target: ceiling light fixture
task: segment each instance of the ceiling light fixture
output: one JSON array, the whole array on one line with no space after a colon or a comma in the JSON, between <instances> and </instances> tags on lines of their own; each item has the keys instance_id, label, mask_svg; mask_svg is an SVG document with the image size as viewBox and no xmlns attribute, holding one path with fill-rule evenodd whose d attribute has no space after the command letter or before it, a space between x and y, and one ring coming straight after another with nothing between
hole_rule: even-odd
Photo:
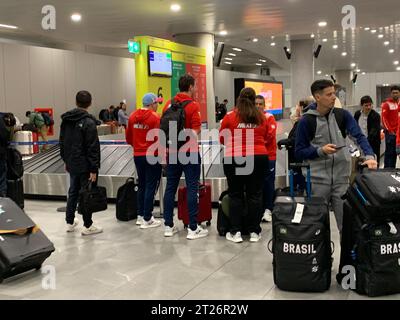
<instances>
[{"instance_id":1,"label":"ceiling light fixture","mask_svg":"<svg viewBox=\"0 0 400 320\"><path fill-rule=\"evenodd\" d=\"M353 68L356 67L356 63L351 63L351 67Z\"/></svg>"},{"instance_id":2,"label":"ceiling light fixture","mask_svg":"<svg viewBox=\"0 0 400 320\"><path fill-rule=\"evenodd\" d=\"M318 23L318 26L321 27L326 27L327 26L327 22L326 21L322 21Z\"/></svg>"},{"instance_id":3,"label":"ceiling light fixture","mask_svg":"<svg viewBox=\"0 0 400 320\"><path fill-rule=\"evenodd\" d=\"M260 63L256 63L257 66L262 66L262 64Z\"/></svg>"},{"instance_id":4,"label":"ceiling light fixture","mask_svg":"<svg viewBox=\"0 0 400 320\"><path fill-rule=\"evenodd\" d=\"M273 42L269 45L274 46L277 44L274 42Z\"/></svg>"},{"instance_id":5,"label":"ceiling light fixture","mask_svg":"<svg viewBox=\"0 0 400 320\"><path fill-rule=\"evenodd\" d=\"M181 10L181 6L178 4L173 4L170 6L170 10L174 12L177 12Z\"/></svg>"},{"instance_id":6,"label":"ceiling light fixture","mask_svg":"<svg viewBox=\"0 0 400 320\"><path fill-rule=\"evenodd\" d=\"M369 31L370 29L370 27L365 27L364 29L365 31Z\"/></svg>"},{"instance_id":7,"label":"ceiling light fixture","mask_svg":"<svg viewBox=\"0 0 400 320\"><path fill-rule=\"evenodd\" d=\"M18 29L18 27L17 26L2 24L0 24L0 28L14 29Z\"/></svg>"},{"instance_id":8,"label":"ceiling light fixture","mask_svg":"<svg viewBox=\"0 0 400 320\"><path fill-rule=\"evenodd\" d=\"M266 63L267 61L263 59L259 59L260 62Z\"/></svg>"},{"instance_id":9,"label":"ceiling light fixture","mask_svg":"<svg viewBox=\"0 0 400 320\"><path fill-rule=\"evenodd\" d=\"M384 44L384 46L387 46L391 43L389 41L385 41Z\"/></svg>"},{"instance_id":10,"label":"ceiling light fixture","mask_svg":"<svg viewBox=\"0 0 400 320\"><path fill-rule=\"evenodd\" d=\"M366 72L362 72L362 75L366 75Z\"/></svg>"},{"instance_id":11,"label":"ceiling light fixture","mask_svg":"<svg viewBox=\"0 0 400 320\"><path fill-rule=\"evenodd\" d=\"M219 35L223 36L227 35L227 31L225 30L223 30L219 32Z\"/></svg>"},{"instance_id":12,"label":"ceiling light fixture","mask_svg":"<svg viewBox=\"0 0 400 320\"><path fill-rule=\"evenodd\" d=\"M329 77L329 74L326 74L325 77Z\"/></svg>"},{"instance_id":13,"label":"ceiling light fixture","mask_svg":"<svg viewBox=\"0 0 400 320\"><path fill-rule=\"evenodd\" d=\"M232 53L228 53L228 55L235 57L236 57L236 54Z\"/></svg>"},{"instance_id":14,"label":"ceiling light fixture","mask_svg":"<svg viewBox=\"0 0 400 320\"><path fill-rule=\"evenodd\" d=\"M242 49L238 48L233 48L232 50L240 52L242 52Z\"/></svg>"},{"instance_id":15,"label":"ceiling light fixture","mask_svg":"<svg viewBox=\"0 0 400 320\"><path fill-rule=\"evenodd\" d=\"M322 74L322 71L317 71L318 76L319 75Z\"/></svg>"},{"instance_id":16,"label":"ceiling light fixture","mask_svg":"<svg viewBox=\"0 0 400 320\"><path fill-rule=\"evenodd\" d=\"M395 52L395 50L393 49L389 49L389 53L391 54Z\"/></svg>"},{"instance_id":17,"label":"ceiling light fixture","mask_svg":"<svg viewBox=\"0 0 400 320\"><path fill-rule=\"evenodd\" d=\"M379 34L378 37L379 38L381 39L385 37L384 36L383 34Z\"/></svg>"},{"instance_id":18,"label":"ceiling light fixture","mask_svg":"<svg viewBox=\"0 0 400 320\"><path fill-rule=\"evenodd\" d=\"M344 57L347 56L347 52L342 52L342 54L340 54Z\"/></svg>"},{"instance_id":19,"label":"ceiling light fixture","mask_svg":"<svg viewBox=\"0 0 400 320\"><path fill-rule=\"evenodd\" d=\"M338 45L336 44L331 47L334 49L338 49Z\"/></svg>"},{"instance_id":20,"label":"ceiling light fixture","mask_svg":"<svg viewBox=\"0 0 400 320\"><path fill-rule=\"evenodd\" d=\"M71 20L75 22L80 22L82 18L81 14L77 13L75 13L71 15Z\"/></svg>"},{"instance_id":21,"label":"ceiling light fixture","mask_svg":"<svg viewBox=\"0 0 400 320\"><path fill-rule=\"evenodd\" d=\"M315 38L315 34L311 34L310 38L311 36L311 38Z\"/></svg>"},{"instance_id":22,"label":"ceiling light fixture","mask_svg":"<svg viewBox=\"0 0 400 320\"><path fill-rule=\"evenodd\" d=\"M394 61L393 64L395 65L399 65L399 61Z\"/></svg>"},{"instance_id":23,"label":"ceiling light fixture","mask_svg":"<svg viewBox=\"0 0 400 320\"><path fill-rule=\"evenodd\" d=\"M360 69L356 69L356 72L359 73L362 71Z\"/></svg>"},{"instance_id":24,"label":"ceiling light fixture","mask_svg":"<svg viewBox=\"0 0 400 320\"><path fill-rule=\"evenodd\" d=\"M399 71L400 71L400 67L397 67L396 70Z\"/></svg>"},{"instance_id":25,"label":"ceiling light fixture","mask_svg":"<svg viewBox=\"0 0 400 320\"><path fill-rule=\"evenodd\" d=\"M227 57L223 59L231 61L234 59Z\"/></svg>"},{"instance_id":26,"label":"ceiling light fixture","mask_svg":"<svg viewBox=\"0 0 400 320\"><path fill-rule=\"evenodd\" d=\"M371 32L373 34L374 34L378 31L376 29L372 29Z\"/></svg>"},{"instance_id":27,"label":"ceiling light fixture","mask_svg":"<svg viewBox=\"0 0 400 320\"><path fill-rule=\"evenodd\" d=\"M253 38L252 41L254 42L258 42L258 38Z\"/></svg>"},{"instance_id":28,"label":"ceiling light fixture","mask_svg":"<svg viewBox=\"0 0 400 320\"><path fill-rule=\"evenodd\" d=\"M326 42L329 40L326 38L325 38L321 41Z\"/></svg>"},{"instance_id":29,"label":"ceiling light fixture","mask_svg":"<svg viewBox=\"0 0 400 320\"><path fill-rule=\"evenodd\" d=\"M233 63L229 62L225 61L227 62L223 62L226 64L231 65Z\"/></svg>"}]
</instances>

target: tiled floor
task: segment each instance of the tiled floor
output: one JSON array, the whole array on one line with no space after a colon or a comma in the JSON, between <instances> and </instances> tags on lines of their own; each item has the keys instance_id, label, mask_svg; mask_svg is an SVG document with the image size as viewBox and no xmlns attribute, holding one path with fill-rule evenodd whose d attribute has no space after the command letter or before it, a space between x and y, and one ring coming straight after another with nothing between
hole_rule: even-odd
<instances>
[{"instance_id":1,"label":"tiled floor","mask_svg":"<svg viewBox=\"0 0 400 320\"><path fill-rule=\"evenodd\" d=\"M272 256L267 249L267 244L271 236L271 224L264 224L261 243L250 243L248 240L241 244L230 243L217 235L215 218L210 229L210 234L208 238L192 241L186 240L186 234L181 223L177 222L180 232L174 238L163 238L163 228L140 230L133 221L128 223L116 222L114 214L116 206L110 205L107 212L95 214L94 220L104 228L104 233L89 237L82 237L79 232L68 235L65 231L64 214L56 212L56 208L65 205L61 202L26 201L26 211L54 243L57 250L43 265L54 266L56 289L44 289L42 284L48 284L48 275L40 272L32 272L6 280L0 286L0 299L96 299L188 299L192 300L211 299L247 299L258 300L281 299L366 299L355 293L341 289L334 279L339 261L338 249L334 255L334 267L331 289L324 293L312 294L283 292L274 286L272 271ZM332 216L332 236L337 248L339 247L336 225ZM394 295L384 299L400 299L400 295Z\"/></svg>"}]
</instances>

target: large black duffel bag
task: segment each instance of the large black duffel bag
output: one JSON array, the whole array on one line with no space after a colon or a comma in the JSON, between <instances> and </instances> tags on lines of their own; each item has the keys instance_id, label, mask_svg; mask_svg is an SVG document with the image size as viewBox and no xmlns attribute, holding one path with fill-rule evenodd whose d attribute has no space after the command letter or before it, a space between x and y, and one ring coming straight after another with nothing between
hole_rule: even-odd
<instances>
[{"instance_id":1,"label":"large black duffel bag","mask_svg":"<svg viewBox=\"0 0 400 320\"><path fill-rule=\"evenodd\" d=\"M366 208L357 191L351 186L345 196L341 248L339 272L336 277L339 284L346 287L354 290L358 293L372 297L400 293L400 223L395 221L371 223L367 220L371 218L368 212L370 208Z\"/></svg>"},{"instance_id":2,"label":"large black duffel bag","mask_svg":"<svg viewBox=\"0 0 400 320\"><path fill-rule=\"evenodd\" d=\"M86 186L83 186L79 193L79 203L78 212L81 214L88 212L93 213L107 210L107 195L106 188L98 186L94 183L89 182Z\"/></svg>"},{"instance_id":3,"label":"large black duffel bag","mask_svg":"<svg viewBox=\"0 0 400 320\"><path fill-rule=\"evenodd\" d=\"M383 170L366 170L356 176L355 181L351 188L358 198L361 204L366 209L361 212L363 215L363 220L369 223L381 223L395 219L400 219L400 171L395 169L385 169Z\"/></svg>"},{"instance_id":4,"label":"large black duffel bag","mask_svg":"<svg viewBox=\"0 0 400 320\"><path fill-rule=\"evenodd\" d=\"M332 251L331 247L330 226L329 212L327 203L323 198L297 197L293 197L293 187L290 196L277 197L272 215L272 229L273 235L272 244L274 281L278 288L289 291L306 292L322 292L329 289L331 281ZM307 195L310 195L310 180L308 179ZM309 172L309 167L306 166Z\"/></svg>"},{"instance_id":5,"label":"large black duffel bag","mask_svg":"<svg viewBox=\"0 0 400 320\"><path fill-rule=\"evenodd\" d=\"M5 198L0 198L1 213L0 216L0 284L6 278L34 269L40 269L42 264L51 254L55 249L52 243L38 227L11 199Z\"/></svg>"}]
</instances>

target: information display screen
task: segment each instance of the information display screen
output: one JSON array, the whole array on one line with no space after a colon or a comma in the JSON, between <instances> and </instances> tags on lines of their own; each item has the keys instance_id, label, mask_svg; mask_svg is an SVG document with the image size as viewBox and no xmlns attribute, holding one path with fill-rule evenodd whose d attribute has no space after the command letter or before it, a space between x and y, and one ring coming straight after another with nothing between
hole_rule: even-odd
<instances>
[{"instance_id":1,"label":"information display screen","mask_svg":"<svg viewBox=\"0 0 400 320\"><path fill-rule=\"evenodd\" d=\"M172 77L172 55L171 51L157 48L153 47L149 47L148 57L149 61L149 75L153 76Z\"/></svg>"}]
</instances>

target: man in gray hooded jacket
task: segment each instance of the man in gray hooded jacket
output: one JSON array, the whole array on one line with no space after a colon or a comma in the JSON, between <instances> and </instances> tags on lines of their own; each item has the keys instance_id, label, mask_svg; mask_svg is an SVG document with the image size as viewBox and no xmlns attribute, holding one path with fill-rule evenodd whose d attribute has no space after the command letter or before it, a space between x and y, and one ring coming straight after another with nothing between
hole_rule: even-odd
<instances>
[{"instance_id":1,"label":"man in gray hooded jacket","mask_svg":"<svg viewBox=\"0 0 400 320\"><path fill-rule=\"evenodd\" d=\"M324 197L328 203L331 203L335 214L336 220L340 233L342 229L343 213L343 201L341 198L346 192L349 185L350 169L350 155L346 143L346 134L351 135L356 141L366 156L366 160L363 164L368 166L369 169L377 169L377 164L374 153L366 138L363 134L359 126L348 110L334 108L336 98L335 93L334 84L328 80L316 80L311 87L312 94L317 102L310 105L306 113L299 122L297 130L295 152L297 158L310 164L311 171L312 195L316 197ZM339 118L341 123L338 122Z\"/></svg>"}]
</instances>

